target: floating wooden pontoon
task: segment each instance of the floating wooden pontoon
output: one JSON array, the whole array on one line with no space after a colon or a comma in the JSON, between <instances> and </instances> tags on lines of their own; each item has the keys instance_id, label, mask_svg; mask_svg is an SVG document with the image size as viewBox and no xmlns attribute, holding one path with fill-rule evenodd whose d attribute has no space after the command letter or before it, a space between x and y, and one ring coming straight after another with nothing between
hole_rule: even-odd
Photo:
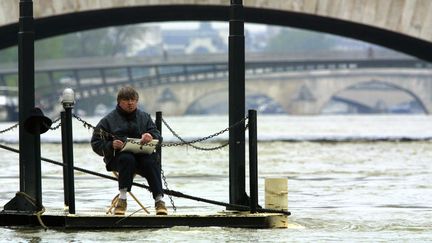
<instances>
[{"instance_id":1,"label":"floating wooden pontoon","mask_svg":"<svg viewBox=\"0 0 432 243\"><path fill-rule=\"evenodd\" d=\"M69 214L62 212L47 212L40 216L4 211L0 213L0 226L39 226L67 228L107 229L108 228L160 228L180 226L195 227L228 227L251 228L288 228L288 222L287 215L282 214L258 213L253 214L244 212L238 213L229 211L206 215L202 214L183 215L177 214L162 216L150 215L114 216L101 213L91 213Z\"/></svg>"}]
</instances>

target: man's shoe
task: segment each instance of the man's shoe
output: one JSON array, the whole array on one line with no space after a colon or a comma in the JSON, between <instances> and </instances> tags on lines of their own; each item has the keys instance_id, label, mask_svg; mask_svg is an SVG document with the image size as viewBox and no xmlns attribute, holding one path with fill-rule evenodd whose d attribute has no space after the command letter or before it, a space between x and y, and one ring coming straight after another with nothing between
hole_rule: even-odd
<instances>
[{"instance_id":1,"label":"man's shoe","mask_svg":"<svg viewBox=\"0 0 432 243\"><path fill-rule=\"evenodd\" d=\"M167 209L165 206L165 202L161 200L160 200L156 202L155 203L156 215L166 215L168 214Z\"/></svg>"},{"instance_id":2,"label":"man's shoe","mask_svg":"<svg viewBox=\"0 0 432 243\"><path fill-rule=\"evenodd\" d=\"M117 215L125 215L125 214L127 207L127 203L126 199L120 199L120 197L117 201L114 211L114 214Z\"/></svg>"}]
</instances>

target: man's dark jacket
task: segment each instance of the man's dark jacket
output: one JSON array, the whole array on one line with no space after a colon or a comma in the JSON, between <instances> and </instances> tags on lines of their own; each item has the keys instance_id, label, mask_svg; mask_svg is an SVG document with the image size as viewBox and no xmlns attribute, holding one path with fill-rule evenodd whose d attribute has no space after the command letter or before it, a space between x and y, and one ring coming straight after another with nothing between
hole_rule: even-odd
<instances>
[{"instance_id":1,"label":"man's dark jacket","mask_svg":"<svg viewBox=\"0 0 432 243\"><path fill-rule=\"evenodd\" d=\"M91 140L91 144L93 151L99 155L104 157L104 161L107 165L107 169L110 170L108 165L115 156L115 152L112 146L112 142L115 138L126 142L126 138L141 138L142 133L150 133L154 139L158 139L162 143L162 138L160 133L150 115L147 113L138 109L131 113L127 113L118 106L99 122L95 128ZM103 132L109 133L104 135Z\"/></svg>"}]
</instances>

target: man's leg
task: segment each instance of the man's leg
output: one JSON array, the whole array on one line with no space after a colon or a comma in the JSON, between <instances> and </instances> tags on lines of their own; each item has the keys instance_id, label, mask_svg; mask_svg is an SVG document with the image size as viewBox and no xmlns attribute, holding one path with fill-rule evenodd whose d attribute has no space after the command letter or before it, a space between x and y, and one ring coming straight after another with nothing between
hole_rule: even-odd
<instances>
[{"instance_id":1,"label":"man's leg","mask_svg":"<svg viewBox=\"0 0 432 243\"><path fill-rule=\"evenodd\" d=\"M138 173L146 179L148 183L154 199L155 199L159 196L163 196L162 182L161 177L161 172L159 164L157 162L156 158L156 154L153 154L149 155L141 155L137 157L139 161L137 165L137 169Z\"/></svg>"},{"instance_id":2,"label":"man's leg","mask_svg":"<svg viewBox=\"0 0 432 243\"><path fill-rule=\"evenodd\" d=\"M138 173L144 177L145 177L148 183L154 199L155 199L155 206L157 215L167 215L167 210L165 206L165 202L163 200L163 192L161 176L161 171L160 166L157 162L157 154L153 154L149 155L143 155L138 158Z\"/></svg>"},{"instance_id":3,"label":"man's leg","mask_svg":"<svg viewBox=\"0 0 432 243\"><path fill-rule=\"evenodd\" d=\"M114 211L115 215L124 215L126 211L127 207L127 203L126 199L128 190L130 193L132 185L137 163L134 155L130 153L119 153L111 163L111 168L119 173L118 174L119 198L117 201Z\"/></svg>"},{"instance_id":4,"label":"man's leg","mask_svg":"<svg viewBox=\"0 0 432 243\"><path fill-rule=\"evenodd\" d=\"M119 153L112 162L112 164L111 168L119 173L118 183L119 187L119 190L126 188L128 192L132 190L131 189L135 172L137 167L137 163L134 155L130 153L126 153L122 152L124 153Z\"/></svg>"}]
</instances>

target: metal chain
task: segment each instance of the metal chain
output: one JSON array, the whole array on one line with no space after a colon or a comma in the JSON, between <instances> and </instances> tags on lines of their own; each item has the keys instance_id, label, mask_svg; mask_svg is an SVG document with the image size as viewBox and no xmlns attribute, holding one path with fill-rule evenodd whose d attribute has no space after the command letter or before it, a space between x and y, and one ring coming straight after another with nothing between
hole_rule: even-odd
<instances>
[{"instance_id":1,"label":"metal chain","mask_svg":"<svg viewBox=\"0 0 432 243\"><path fill-rule=\"evenodd\" d=\"M192 144L194 143L201 142L220 135L228 131L232 128L237 126L246 121L249 117L246 117L241 120L230 126L220 131L206 137L190 141L186 141L177 134L168 124L163 118L162 121L172 134L179 139L182 143L172 143L152 145L146 145L148 146L152 146L171 147L175 146L188 145L196 149L200 150L204 150L208 151L222 148L228 145L230 143L223 144L219 146L211 148L202 148ZM72 116L78 120L78 121L82 122L84 127L86 128L95 130L95 127L81 118L75 114ZM165 188L169 190L168 184L164 172L161 165L161 176L163 180ZM114 137L116 136L110 133L100 130L101 135L106 136ZM176 211L176 207L173 199L171 195L169 195L170 202L173 207L173 210ZM248 124L246 124L245 129L248 129ZM130 143L136 143L132 139ZM160 157L158 159L160 165Z\"/></svg>"},{"instance_id":2,"label":"metal chain","mask_svg":"<svg viewBox=\"0 0 432 243\"><path fill-rule=\"evenodd\" d=\"M161 176L163 180L165 188L168 190L170 190L168 186L168 185L165 174L164 175L164 170L162 168L161 163L161 159L158 155L158 160L161 170ZM174 203L174 201L172 197L172 195L168 195L168 196L170 200L170 202L173 208L173 209L175 213L177 209Z\"/></svg>"},{"instance_id":3,"label":"metal chain","mask_svg":"<svg viewBox=\"0 0 432 243\"><path fill-rule=\"evenodd\" d=\"M19 125L19 123L18 123L14 124L14 125L10 127L0 131L0 134L2 134L12 130L18 127ZM48 128L51 130L55 130L58 129L61 125L61 123L59 123L56 127L52 127ZM54 124L60 120L60 118L58 118L51 123Z\"/></svg>"},{"instance_id":4,"label":"metal chain","mask_svg":"<svg viewBox=\"0 0 432 243\"><path fill-rule=\"evenodd\" d=\"M52 122L52 125L58 122L60 123L58 124L54 127L50 127L49 129L51 130L55 130L61 127L62 123L58 121L62 120L61 119L60 117L56 119Z\"/></svg>"},{"instance_id":5,"label":"metal chain","mask_svg":"<svg viewBox=\"0 0 432 243\"><path fill-rule=\"evenodd\" d=\"M94 126L89 123L85 121L81 118L75 114L72 114L74 118L75 118L82 123L83 123L83 126L88 129L95 129L95 126Z\"/></svg>"},{"instance_id":6,"label":"metal chain","mask_svg":"<svg viewBox=\"0 0 432 243\"><path fill-rule=\"evenodd\" d=\"M84 127L85 127L89 129L91 128L94 129L96 128L92 125L88 123L81 118L74 114L72 115L79 121L83 123ZM169 189L166 177L162 168L162 166L160 166L161 169L161 176L163 180L165 188L168 190L170 190ZM168 195L169 199L174 211L178 210L177 209L175 205L174 201L171 195ZM160 157L158 155L158 161L159 165L161 165ZM110 135L113 137L115 136L106 132L104 132L105 135L109 134ZM133 141L134 140L130 141L133 142Z\"/></svg>"},{"instance_id":7,"label":"metal chain","mask_svg":"<svg viewBox=\"0 0 432 243\"><path fill-rule=\"evenodd\" d=\"M186 141L177 134L168 124L163 118L162 121L172 134L179 139L182 143L170 143L166 144L148 145L151 146L172 147L175 146L188 145L196 149L200 150L204 150L208 151L222 148L228 145L230 143L223 144L219 146L210 148L206 148L200 147L193 145L194 143L201 142L220 135L228 131L232 128L235 127L244 122L249 118L247 116L241 120L230 126L220 131L208 136L194 140L190 141ZM81 118L75 114L72 116L82 123L85 128L95 130L95 126L92 125ZM56 118L51 124L60 123L53 127L48 128L51 130L56 130L63 124L59 122L61 118ZM163 170L161 166L161 176L163 180L165 188L169 190L168 184ZM19 126L19 123L18 123L8 128L1 131L0 130L0 134L4 133L13 129ZM171 195L168 195L172 206L174 211L178 210L177 209L174 203L174 201ZM105 131L98 131L103 135L107 136L116 137L115 136ZM248 124L246 124L245 129L248 129ZM158 161L160 165L160 157ZM133 141L130 142L134 143Z\"/></svg>"},{"instance_id":8,"label":"metal chain","mask_svg":"<svg viewBox=\"0 0 432 243\"><path fill-rule=\"evenodd\" d=\"M16 124L12 126L1 131L0 130L0 134L2 134L9 131L14 129L19 126L19 123L16 123Z\"/></svg>"},{"instance_id":9,"label":"metal chain","mask_svg":"<svg viewBox=\"0 0 432 243\"><path fill-rule=\"evenodd\" d=\"M219 149L224 147L228 145L230 143L223 144L219 146L211 148L205 148L194 145L193 144L207 140L220 135L226 132L230 129L239 125L244 122L248 119L248 117L244 117L244 118L240 120L234 124L220 131L205 137L190 141L187 141L182 138L170 127L166 121L162 118L162 121L164 124L174 136L178 138L181 142L179 143L164 143L155 145L147 144L143 144L143 146L149 146L172 147L177 146L188 145L196 149L201 150L205 150L207 151ZM74 117L79 121L83 123L83 126L89 129L94 129L95 131L95 126L92 125L82 119L75 114L73 114L73 118ZM99 131L102 135L107 136L115 138L116 136L105 131L101 130ZM246 124L245 129L249 128L248 127L248 124ZM137 143L131 140L130 142L133 143Z\"/></svg>"},{"instance_id":10,"label":"metal chain","mask_svg":"<svg viewBox=\"0 0 432 243\"><path fill-rule=\"evenodd\" d=\"M200 146L193 145L194 143L201 142L220 135L226 132L230 129L239 125L244 122L249 118L245 117L234 124L220 131L206 137L205 137L190 141L187 141L182 138L170 127L166 121L162 118L162 121L172 134L182 142L178 143L171 143L163 144L160 146L165 147L169 147L187 145L199 150L203 150L207 151L216 150L224 147L228 145L230 143L223 144L219 146L210 148L198 147ZM245 128L249 127L248 126L247 124Z\"/></svg>"}]
</instances>

